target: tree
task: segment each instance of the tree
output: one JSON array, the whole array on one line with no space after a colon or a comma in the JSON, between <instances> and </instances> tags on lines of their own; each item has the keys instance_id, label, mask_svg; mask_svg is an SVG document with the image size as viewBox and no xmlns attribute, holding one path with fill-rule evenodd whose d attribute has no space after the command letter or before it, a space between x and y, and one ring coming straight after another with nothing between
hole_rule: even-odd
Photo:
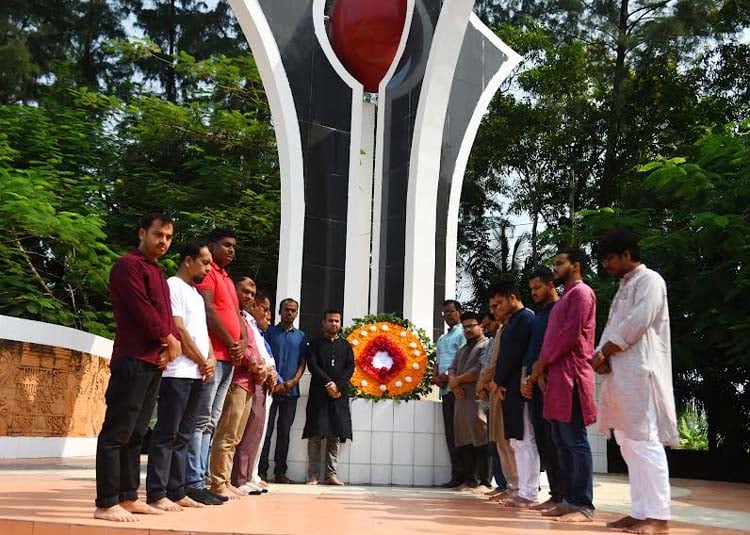
<instances>
[{"instance_id":1,"label":"tree","mask_svg":"<svg viewBox=\"0 0 750 535\"><path fill-rule=\"evenodd\" d=\"M750 304L745 296L750 284L750 217L746 207L750 205L750 122L745 121L714 130L690 146L683 147L679 156L660 159L640 167L627 181L628 194L623 203L627 207L616 210L586 210L581 213L579 236L585 246L594 247L597 238L614 226L628 226L641 232L643 253L646 263L661 273L667 283L671 318L676 395L683 408L695 399L699 401L708 418L708 448L750 452L750 320ZM596 287L611 295L614 287L611 281L599 280ZM569 240L570 234L564 232L555 234L554 240Z\"/></svg>"}]
</instances>

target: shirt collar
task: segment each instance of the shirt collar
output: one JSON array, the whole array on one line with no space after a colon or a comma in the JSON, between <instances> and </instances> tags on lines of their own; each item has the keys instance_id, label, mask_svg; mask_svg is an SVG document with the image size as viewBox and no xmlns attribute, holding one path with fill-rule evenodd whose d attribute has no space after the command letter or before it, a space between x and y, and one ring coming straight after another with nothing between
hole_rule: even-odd
<instances>
[{"instance_id":1,"label":"shirt collar","mask_svg":"<svg viewBox=\"0 0 750 535\"><path fill-rule=\"evenodd\" d=\"M637 274L646 269L646 265L641 263L641 264L634 269L624 275L623 275L622 279L626 281L630 279L636 275Z\"/></svg>"},{"instance_id":2,"label":"shirt collar","mask_svg":"<svg viewBox=\"0 0 750 535\"><path fill-rule=\"evenodd\" d=\"M463 327L461 323L459 322L448 330L447 334L451 334L459 330L463 331Z\"/></svg>"},{"instance_id":3,"label":"shirt collar","mask_svg":"<svg viewBox=\"0 0 750 535\"><path fill-rule=\"evenodd\" d=\"M568 291L579 284L583 283L583 280L579 279L568 283L564 286L566 292Z\"/></svg>"},{"instance_id":4,"label":"shirt collar","mask_svg":"<svg viewBox=\"0 0 750 535\"><path fill-rule=\"evenodd\" d=\"M227 275L227 273L224 268L222 268L216 264L213 260L211 263L212 269L223 275Z\"/></svg>"},{"instance_id":5,"label":"shirt collar","mask_svg":"<svg viewBox=\"0 0 750 535\"><path fill-rule=\"evenodd\" d=\"M277 326L280 330L286 333L289 333L295 331L296 329L293 324L289 330L285 329L281 323L278 323Z\"/></svg>"},{"instance_id":6,"label":"shirt collar","mask_svg":"<svg viewBox=\"0 0 750 535\"><path fill-rule=\"evenodd\" d=\"M134 256L138 257L141 261L145 262L151 265L158 265L158 261L148 259L143 252L138 248L134 248L131 252Z\"/></svg>"}]
</instances>

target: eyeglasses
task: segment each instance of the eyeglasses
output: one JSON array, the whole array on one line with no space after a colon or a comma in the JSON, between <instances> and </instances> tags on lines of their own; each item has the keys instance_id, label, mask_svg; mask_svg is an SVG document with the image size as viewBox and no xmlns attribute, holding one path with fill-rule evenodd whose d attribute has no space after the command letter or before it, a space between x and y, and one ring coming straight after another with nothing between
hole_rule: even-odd
<instances>
[{"instance_id":1,"label":"eyeglasses","mask_svg":"<svg viewBox=\"0 0 750 535\"><path fill-rule=\"evenodd\" d=\"M472 323L474 324L464 325L463 324L463 329L465 330L469 330L475 327L481 325L478 323Z\"/></svg>"}]
</instances>

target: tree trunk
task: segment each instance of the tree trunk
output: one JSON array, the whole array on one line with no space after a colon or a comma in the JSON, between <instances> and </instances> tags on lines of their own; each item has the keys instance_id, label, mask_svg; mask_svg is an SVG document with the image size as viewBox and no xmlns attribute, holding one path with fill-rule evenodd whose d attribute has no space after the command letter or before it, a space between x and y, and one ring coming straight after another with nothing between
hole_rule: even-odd
<instances>
[{"instance_id":1,"label":"tree trunk","mask_svg":"<svg viewBox=\"0 0 750 535\"><path fill-rule=\"evenodd\" d=\"M537 266L537 256L538 252L537 239L538 233L539 211L538 207L534 206L532 217L531 240L531 254L532 266Z\"/></svg>"},{"instance_id":2,"label":"tree trunk","mask_svg":"<svg viewBox=\"0 0 750 535\"><path fill-rule=\"evenodd\" d=\"M176 74L173 64L173 59L176 52L176 27L177 25L175 0L171 0L169 7L169 15L167 24L168 40L168 60L171 64L167 67L165 79L165 95L167 100L173 103L177 101L176 88Z\"/></svg>"},{"instance_id":3,"label":"tree trunk","mask_svg":"<svg viewBox=\"0 0 750 535\"><path fill-rule=\"evenodd\" d=\"M616 59L610 111L607 123L606 146L603 175L601 180L598 203L600 207L607 206L611 203L613 184L620 171L619 167L618 150L622 127L622 111L624 99L624 83L626 75L626 67L625 62L627 50L627 26L629 15L629 0L621 0L618 27L618 33Z\"/></svg>"}]
</instances>

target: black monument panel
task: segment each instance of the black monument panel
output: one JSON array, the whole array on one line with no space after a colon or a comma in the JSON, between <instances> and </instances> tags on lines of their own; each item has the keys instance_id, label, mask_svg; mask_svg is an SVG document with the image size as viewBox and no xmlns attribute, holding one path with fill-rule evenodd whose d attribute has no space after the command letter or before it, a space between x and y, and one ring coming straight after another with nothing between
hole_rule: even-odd
<instances>
[{"instance_id":1,"label":"black monument panel","mask_svg":"<svg viewBox=\"0 0 750 535\"><path fill-rule=\"evenodd\" d=\"M412 150L413 136L423 77L425 72L435 30L442 6L442 0L416 0L410 29L399 64L385 91L385 105L384 139L388 140L383 149L383 190L380 221L381 226L378 309L403 315L406 217L405 216L409 167Z\"/></svg>"},{"instance_id":2,"label":"black monument panel","mask_svg":"<svg viewBox=\"0 0 750 535\"><path fill-rule=\"evenodd\" d=\"M328 306L343 308L344 276L349 169L349 156L351 135L352 90L338 75L324 53L316 37L313 19L313 0L259 0L279 48L295 104L305 165L305 226L303 234L303 247L300 328L318 332L321 311ZM326 211L333 206L334 212Z\"/></svg>"},{"instance_id":3,"label":"black monument panel","mask_svg":"<svg viewBox=\"0 0 750 535\"><path fill-rule=\"evenodd\" d=\"M469 23L464 37L451 90L443 138L436 213L436 234L435 239L436 261L434 277L434 300L436 304L440 303L446 299L446 241L448 225L448 209L456 161L468 126L481 96L489 81L507 58L478 30ZM434 333L435 338L444 332L443 318L437 305L433 318Z\"/></svg>"}]
</instances>

